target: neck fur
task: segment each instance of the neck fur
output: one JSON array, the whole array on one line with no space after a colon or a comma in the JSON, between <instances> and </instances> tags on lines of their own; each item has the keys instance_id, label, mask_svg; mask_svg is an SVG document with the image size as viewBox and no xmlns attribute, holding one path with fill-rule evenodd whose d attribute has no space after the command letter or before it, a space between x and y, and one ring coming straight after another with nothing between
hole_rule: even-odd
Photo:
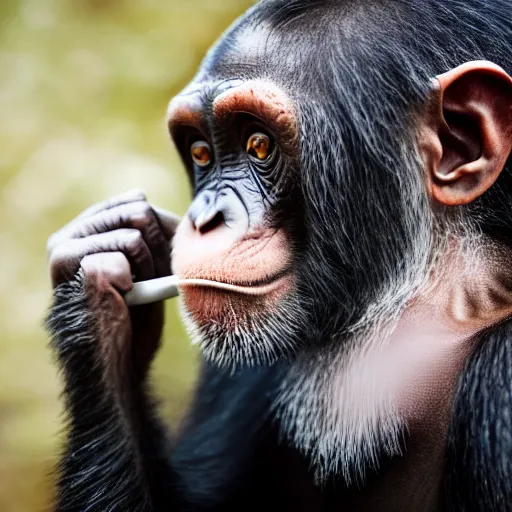
<instances>
[{"instance_id":1,"label":"neck fur","mask_svg":"<svg viewBox=\"0 0 512 512\"><path fill-rule=\"evenodd\" d=\"M449 244L441 257L426 272L423 286L411 286L408 300L394 300L392 309L377 305L370 309L381 313L328 345L302 353L292 365L275 403L275 412L284 436L310 459L320 484L331 474L341 474L348 484L362 484L369 469L377 469L383 456L395 457L402 455L405 436L416 436L434 442L447 433L452 399L458 377L474 345L476 334L512 314L512 273L506 272L505 257L497 248L473 241L465 247L480 247L478 251L465 249L461 244Z\"/></svg>"}]
</instances>

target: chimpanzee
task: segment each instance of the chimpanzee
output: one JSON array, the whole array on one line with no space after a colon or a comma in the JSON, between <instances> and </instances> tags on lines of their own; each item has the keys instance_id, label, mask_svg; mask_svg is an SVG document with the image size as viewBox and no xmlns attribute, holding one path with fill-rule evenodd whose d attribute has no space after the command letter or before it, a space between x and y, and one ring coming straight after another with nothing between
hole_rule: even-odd
<instances>
[{"instance_id":1,"label":"chimpanzee","mask_svg":"<svg viewBox=\"0 0 512 512\"><path fill-rule=\"evenodd\" d=\"M505 0L266 0L252 7L209 52L193 82L168 106L169 131L181 154L193 188L193 203L174 233L138 191L130 192L93 207L49 239L54 301L48 320L54 354L62 372L68 423L67 444L58 469L57 511L380 511L512 511L512 59L512 3ZM147 382L148 369L161 340L163 302L127 307L124 296L135 282L170 275L171 269L182 281L180 301L186 326L202 354L202 368L192 407L172 440L159 420ZM186 279L208 279L212 286L196 285ZM233 285L219 290L214 282Z\"/></svg>"}]
</instances>

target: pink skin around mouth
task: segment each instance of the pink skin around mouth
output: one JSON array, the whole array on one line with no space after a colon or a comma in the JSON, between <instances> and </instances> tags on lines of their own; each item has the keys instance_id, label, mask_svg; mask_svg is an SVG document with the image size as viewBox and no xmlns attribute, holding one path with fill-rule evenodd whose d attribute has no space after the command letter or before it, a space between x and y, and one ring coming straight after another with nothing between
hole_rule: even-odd
<instances>
[{"instance_id":1,"label":"pink skin around mouth","mask_svg":"<svg viewBox=\"0 0 512 512\"><path fill-rule=\"evenodd\" d=\"M250 319L262 315L277 304L293 287L292 259L285 231L262 227L245 234L237 233L224 225L207 233L198 233L188 220L184 220L178 228L173 240L173 271L178 278L178 283L185 308L190 316L197 325L216 325L230 331L251 323Z\"/></svg>"},{"instance_id":2,"label":"pink skin around mouth","mask_svg":"<svg viewBox=\"0 0 512 512\"><path fill-rule=\"evenodd\" d=\"M205 234L198 233L186 219L180 224L173 240L173 271L178 278L180 287L209 287L249 295L263 295L275 291L290 277L291 259L288 241L283 231L262 227L241 237L228 228L222 227Z\"/></svg>"}]
</instances>

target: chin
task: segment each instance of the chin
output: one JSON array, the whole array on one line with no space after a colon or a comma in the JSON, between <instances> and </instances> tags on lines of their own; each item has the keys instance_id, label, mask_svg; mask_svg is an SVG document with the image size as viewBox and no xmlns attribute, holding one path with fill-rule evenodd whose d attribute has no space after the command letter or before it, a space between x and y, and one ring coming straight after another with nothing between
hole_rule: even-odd
<instances>
[{"instance_id":1,"label":"chin","mask_svg":"<svg viewBox=\"0 0 512 512\"><path fill-rule=\"evenodd\" d=\"M188 286L183 289L181 295L181 311L185 326L194 344L198 344L207 360L215 365L233 370L245 367L273 365L279 358L292 356L300 347L298 334L303 330L303 318L295 289L295 282L293 274L285 274L262 284L239 284L240 288L247 288L247 293L222 290L201 286Z\"/></svg>"},{"instance_id":2,"label":"chin","mask_svg":"<svg viewBox=\"0 0 512 512\"><path fill-rule=\"evenodd\" d=\"M279 358L290 356L297 351L305 317L299 303L296 268L286 233L281 230L261 227L235 239L230 230L221 228L206 234L197 234L186 221L178 229L173 241L173 271L182 281L180 286L181 310L184 323L193 342L200 346L206 359L214 364L233 370L242 367L274 364Z\"/></svg>"}]
</instances>

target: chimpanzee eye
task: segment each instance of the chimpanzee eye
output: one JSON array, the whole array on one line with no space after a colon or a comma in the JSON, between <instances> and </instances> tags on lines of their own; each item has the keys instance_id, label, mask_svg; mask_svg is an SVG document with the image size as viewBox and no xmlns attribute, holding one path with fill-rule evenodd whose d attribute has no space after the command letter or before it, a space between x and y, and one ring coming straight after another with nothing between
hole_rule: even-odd
<instances>
[{"instance_id":1,"label":"chimpanzee eye","mask_svg":"<svg viewBox=\"0 0 512 512\"><path fill-rule=\"evenodd\" d=\"M211 161L211 153L209 144L203 140L199 140L192 144L190 150L192 158L195 164L201 167L205 167L209 165Z\"/></svg>"},{"instance_id":2,"label":"chimpanzee eye","mask_svg":"<svg viewBox=\"0 0 512 512\"><path fill-rule=\"evenodd\" d=\"M265 160L269 156L271 147L271 143L270 138L266 135L260 132L256 132L250 136L247 142L246 151L248 154L260 160Z\"/></svg>"}]
</instances>

